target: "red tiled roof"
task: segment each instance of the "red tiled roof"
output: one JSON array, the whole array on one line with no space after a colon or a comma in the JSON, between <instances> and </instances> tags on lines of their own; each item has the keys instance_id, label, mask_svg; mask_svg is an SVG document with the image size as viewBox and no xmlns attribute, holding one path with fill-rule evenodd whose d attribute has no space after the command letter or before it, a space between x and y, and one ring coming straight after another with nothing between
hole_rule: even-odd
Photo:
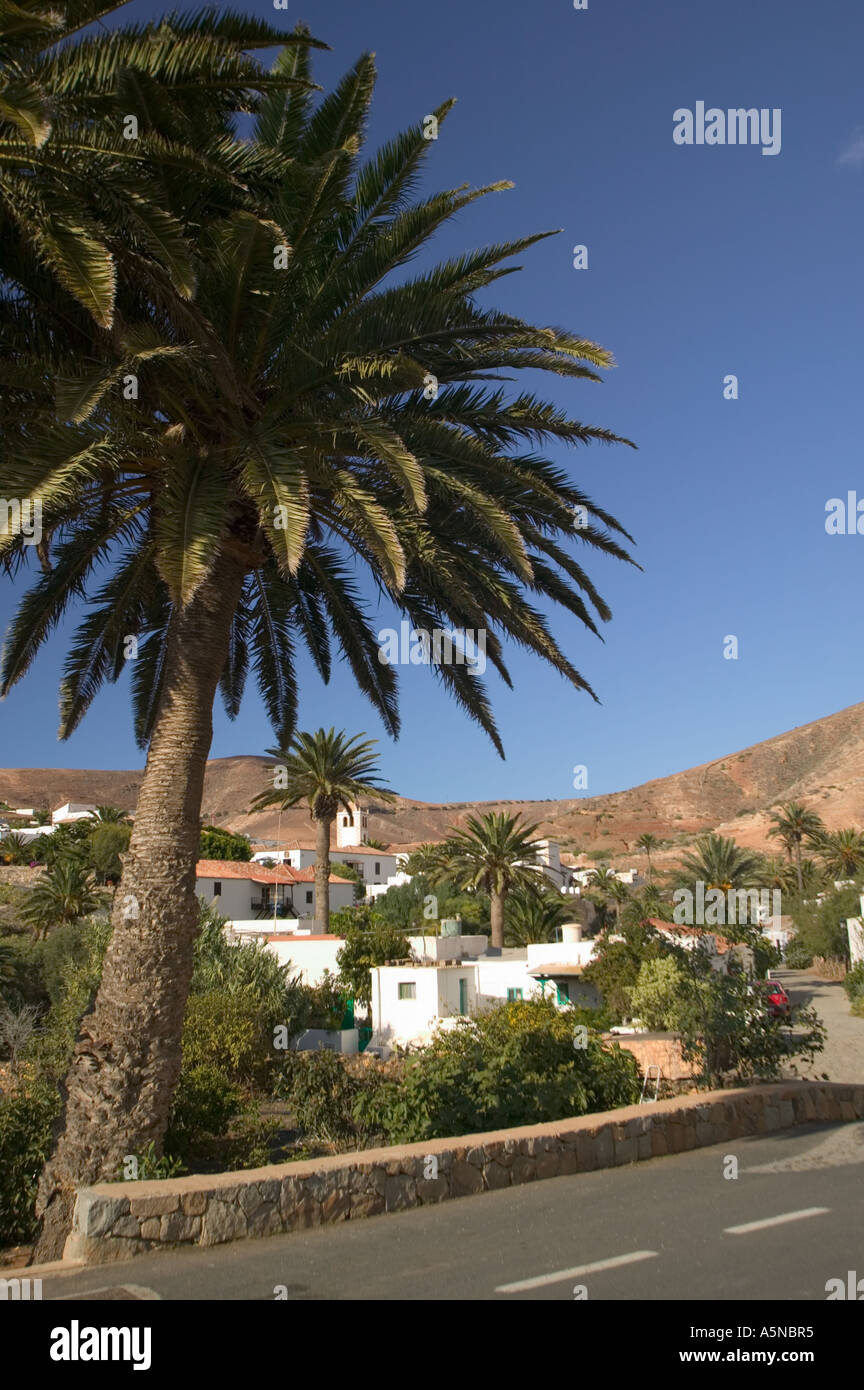
<instances>
[{"instance_id":1,"label":"red tiled roof","mask_svg":"<svg viewBox=\"0 0 864 1390\"><path fill-rule=\"evenodd\" d=\"M290 884L314 882L314 869L294 870L288 864L269 869L257 863L236 861L200 860L196 864L196 878L233 879L265 884ZM330 874L329 883L347 884L354 881Z\"/></svg>"}]
</instances>

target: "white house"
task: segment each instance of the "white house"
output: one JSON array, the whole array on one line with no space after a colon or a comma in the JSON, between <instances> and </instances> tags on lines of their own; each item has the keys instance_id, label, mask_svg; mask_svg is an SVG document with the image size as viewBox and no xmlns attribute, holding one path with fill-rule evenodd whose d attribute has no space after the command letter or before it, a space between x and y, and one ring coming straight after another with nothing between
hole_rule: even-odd
<instances>
[{"instance_id":1,"label":"white house","mask_svg":"<svg viewBox=\"0 0 864 1390\"><path fill-rule=\"evenodd\" d=\"M399 866L396 854L362 846L344 848L337 846L331 848L331 857L338 863L344 863L356 869L362 874L365 886L384 885L382 892L389 886L388 878L396 876ZM279 865L287 863L291 868L300 871L313 867L318 854L314 845L295 842L282 849L258 850L252 856L252 863L260 864L270 861Z\"/></svg>"},{"instance_id":2,"label":"white house","mask_svg":"<svg viewBox=\"0 0 864 1390\"><path fill-rule=\"evenodd\" d=\"M84 819L92 819L97 808L96 804L67 802L52 812L51 820L54 825L72 823Z\"/></svg>"},{"instance_id":3,"label":"white house","mask_svg":"<svg viewBox=\"0 0 864 1390\"><path fill-rule=\"evenodd\" d=\"M289 865L267 868L253 862L199 860L196 869L196 893L231 921L238 920L242 922L277 917L303 919L316 917L314 871L310 868L296 870ZM330 911L351 905L354 900L354 883L331 873L329 880Z\"/></svg>"},{"instance_id":4,"label":"white house","mask_svg":"<svg viewBox=\"0 0 864 1390\"><path fill-rule=\"evenodd\" d=\"M857 919L847 919L846 923L850 949L850 963L853 968L859 961L864 960L864 895L860 897L861 917Z\"/></svg>"},{"instance_id":5,"label":"white house","mask_svg":"<svg viewBox=\"0 0 864 1390\"><path fill-rule=\"evenodd\" d=\"M559 943L530 945L524 950L495 955L479 953L489 945L486 937L410 937L417 963L372 969L372 1045L386 1052L395 1045L404 1046L427 1044L438 1028L452 1026L455 1020L508 1001L544 996L553 998L560 1008L571 1003L597 1007L601 1001L595 990L580 979L594 952L594 942L580 940L581 929L575 923L564 927L565 940Z\"/></svg>"}]
</instances>

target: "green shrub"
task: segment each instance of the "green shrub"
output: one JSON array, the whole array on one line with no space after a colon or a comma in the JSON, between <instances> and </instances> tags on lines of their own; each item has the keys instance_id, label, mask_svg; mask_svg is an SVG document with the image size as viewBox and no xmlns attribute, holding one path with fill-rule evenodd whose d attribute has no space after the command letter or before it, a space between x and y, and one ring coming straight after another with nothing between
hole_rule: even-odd
<instances>
[{"instance_id":1,"label":"green shrub","mask_svg":"<svg viewBox=\"0 0 864 1390\"><path fill-rule=\"evenodd\" d=\"M261 1166L272 1161L272 1147L279 1122L261 1119L256 1103L249 1094L211 1062L183 1068L174 1099L165 1145L165 1153L183 1163L191 1172L230 1170Z\"/></svg>"},{"instance_id":2,"label":"green shrub","mask_svg":"<svg viewBox=\"0 0 864 1390\"><path fill-rule=\"evenodd\" d=\"M849 998L853 1002L858 999L864 997L864 959L862 959L848 972L843 982L844 988Z\"/></svg>"},{"instance_id":3,"label":"green shrub","mask_svg":"<svg viewBox=\"0 0 864 1390\"><path fill-rule=\"evenodd\" d=\"M399 1081L385 1081L375 1092L359 1096L357 1112L370 1128L383 1130L391 1141L399 1143L537 1123L633 1103L639 1096L638 1068L634 1056L617 1048L606 1048L596 1034L588 1033L585 1047L574 1046L575 1029L571 1010L558 1010L549 999L506 1003L472 1020L460 1020L454 1028L439 1031L430 1045L408 1060Z\"/></svg>"},{"instance_id":4,"label":"green shrub","mask_svg":"<svg viewBox=\"0 0 864 1390\"><path fill-rule=\"evenodd\" d=\"M45 1081L26 1082L21 1089L10 1095L0 1096L0 1246L26 1242L32 1237L36 1225L34 1207L38 1178L50 1149L53 1123L60 1110L60 1097L56 1089Z\"/></svg>"},{"instance_id":5,"label":"green shrub","mask_svg":"<svg viewBox=\"0 0 864 1390\"><path fill-rule=\"evenodd\" d=\"M375 1127L374 1118L371 1125L366 1123L364 1116L371 1113L369 1102L372 1092L376 1093L381 1083L380 1073L374 1070L361 1074L349 1070L341 1056L325 1048L315 1051L294 1052L286 1055L278 1081L277 1094L290 1104L298 1128L309 1138L320 1144L330 1144L341 1150L364 1147Z\"/></svg>"},{"instance_id":6,"label":"green shrub","mask_svg":"<svg viewBox=\"0 0 864 1390\"><path fill-rule=\"evenodd\" d=\"M182 1037L183 1068L195 1068L205 1064L213 1065L233 1083L263 1085L274 1060L272 1032L268 1031L268 1019L255 992L249 988L229 994L212 993L189 995Z\"/></svg>"}]
</instances>

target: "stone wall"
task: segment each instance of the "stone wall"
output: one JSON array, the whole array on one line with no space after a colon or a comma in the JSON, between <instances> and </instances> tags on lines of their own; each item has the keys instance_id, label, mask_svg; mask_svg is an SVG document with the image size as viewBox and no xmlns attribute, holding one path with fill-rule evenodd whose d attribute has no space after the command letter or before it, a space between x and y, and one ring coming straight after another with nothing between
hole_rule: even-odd
<instances>
[{"instance_id":1,"label":"stone wall","mask_svg":"<svg viewBox=\"0 0 864 1390\"><path fill-rule=\"evenodd\" d=\"M660 1066L663 1080L674 1082L689 1079L693 1076L693 1065L683 1059L680 1033L625 1034L607 1034L605 1039L634 1054L643 1077L648 1066ZM653 1082L649 1089L653 1093Z\"/></svg>"},{"instance_id":2,"label":"stone wall","mask_svg":"<svg viewBox=\"0 0 864 1390\"><path fill-rule=\"evenodd\" d=\"M32 868L28 865L0 865L0 884L9 884L19 887L31 887L44 871L43 866Z\"/></svg>"},{"instance_id":3,"label":"stone wall","mask_svg":"<svg viewBox=\"0 0 864 1390\"><path fill-rule=\"evenodd\" d=\"M864 1119L864 1085L796 1082L701 1094L523 1128L437 1140L223 1174L100 1185L80 1190L65 1258L101 1263L181 1243L208 1246L390 1212L549 1178L619 1165L818 1121L841 1122Z\"/></svg>"}]
</instances>

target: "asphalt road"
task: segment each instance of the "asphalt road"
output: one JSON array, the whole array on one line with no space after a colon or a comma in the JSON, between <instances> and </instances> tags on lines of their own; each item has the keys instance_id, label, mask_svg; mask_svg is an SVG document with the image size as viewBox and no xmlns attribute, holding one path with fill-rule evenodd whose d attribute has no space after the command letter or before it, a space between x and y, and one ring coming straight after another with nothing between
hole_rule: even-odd
<instances>
[{"instance_id":1,"label":"asphalt road","mask_svg":"<svg viewBox=\"0 0 864 1390\"><path fill-rule=\"evenodd\" d=\"M288 1300L572 1300L577 1296L603 1300L826 1300L826 1281L864 1268L864 1124L802 1128L609 1170L572 1176L304 1233L201 1250L184 1249L43 1279L43 1299L154 1297L169 1300L275 1300L277 1287ZM738 1160L738 1178L726 1178L730 1155Z\"/></svg>"}]
</instances>

